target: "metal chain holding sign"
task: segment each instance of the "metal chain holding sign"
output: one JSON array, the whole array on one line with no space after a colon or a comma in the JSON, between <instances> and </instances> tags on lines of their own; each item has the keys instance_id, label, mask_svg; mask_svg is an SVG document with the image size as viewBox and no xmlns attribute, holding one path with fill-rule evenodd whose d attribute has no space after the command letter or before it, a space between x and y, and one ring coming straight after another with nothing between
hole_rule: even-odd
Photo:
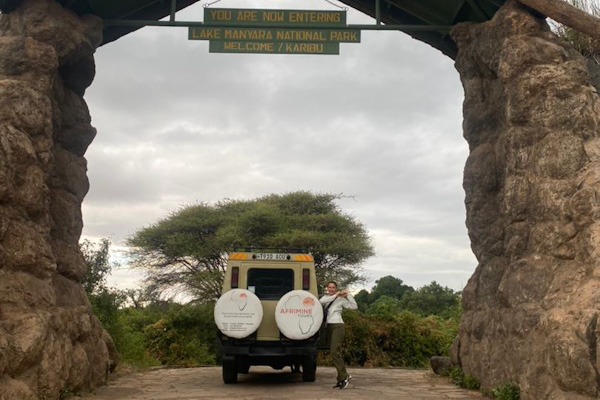
<instances>
[{"instance_id":1,"label":"metal chain holding sign","mask_svg":"<svg viewBox=\"0 0 600 400\"><path fill-rule=\"evenodd\" d=\"M222 0L215 0L215 1L208 3L204 4L203 7L206 8L210 7L212 5L221 1Z\"/></svg>"},{"instance_id":2,"label":"metal chain holding sign","mask_svg":"<svg viewBox=\"0 0 600 400\"><path fill-rule=\"evenodd\" d=\"M345 11L347 11L349 8L345 6L341 6L332 2L333 1L327 0L323 0L328 3ZM217 0L219 1L221 0Z\"/></svg>"}]
</instances>

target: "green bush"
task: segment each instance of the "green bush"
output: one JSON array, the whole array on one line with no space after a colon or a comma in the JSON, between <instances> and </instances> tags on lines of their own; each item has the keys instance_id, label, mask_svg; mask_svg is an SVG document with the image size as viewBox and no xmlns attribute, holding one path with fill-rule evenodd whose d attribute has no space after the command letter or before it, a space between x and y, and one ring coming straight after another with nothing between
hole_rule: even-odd
<instances>
[{"instance_id":1,"label":"green bush","mask_svg":"<svg viewBox=\"0 0 600 400\"><path fill-rule=\"evenodd\" d=\"M479 380L473 376L469 374L465 374L464 383L463 387L467 389L477 390L481 387Z\"/></svg>"},{"instance_id":2,"label":"green bush","mask_svg":"<svg viewBox=\"0 0 600 400\"><path fill-rule=\"evenodd\" d=\"M121 315L120 320L122 323L122 328L118 336L113 336L114 341L119 354L120 362L137 366L138 367L146 367L160 365L160 361L151 356L148 350L148 344L142 328L138 328L131 320L128 320L127 315Z\"/></svg>"},{"instance_id":3,"label":"green bush","mask_svg":"<svg viewBox=\"0 0 600 400\"><path fill-rule=\"evenodd\" d=\"M478 390L480 387L480 382L473 376L469 374L465 374L460 367L456 366L451 366L449 372L451 380L454 384L463 388L474 390Z\"/></svg>"},{"instance_id":4,"label":"green bush","mask_svg":"<svg viewBox=\"0 0 600 400\"><path fill-rule=\"evenodd\" d=\"M145 327L156 323L161 317L164 310L158 309L155 304L150 306L135 308L132 307L119 310L116 328L109 331L115 343L121 363L130 364L139 367L144 367L160 365L159 359L153 358L148 349L149 344L144 333Z\"/></svg>"},{"instance_id":5,"label":"green bush","mask_svg":"<svg viewBox=\"0 0 600 400\"><path fill-rule=\"evenodd\" d=\"M96 292L88 295L89 300L92 308L92 312L96 315L104 328L113 336L118 336L121 328L119 321L119 309L123 303L124 299L120 292L112 289L102 288Z\"/></svg>"},{"instance_id":6,"label":"green bush","mask_svg":"<svg viewBox=\"0 0 600 400\"><path fill-rule=\"evenodd\" d=\"M161 320L155 324L145 328L144 332L149 343L149 350L151 355L160 361L161 364L166 365L194 366L206 364L214 364L215 358L209 351L207 345L199 340L199 338L174 329L169 325L169 321Z\"/></svg>"},{"instance_id":7,"label":"green bush","mask_svg":"<svg viewBox=\"0 0 600 400\"><path fill-rule=\"evenodd\" d=\"M381 359L383 357L376 341L376 335L372 328L375 324L376 318L358 312L344 311L345 331L345 339L342 351L345 362L351 365L372 366L378 366L382 363Z\"/></svg>"},{"instance_id":8,"label":"green bush","mask_svg":"<svg viewBox=\"0 0 600 400\"><path fill-rule=\"evenodd\" d=\"M388 320L393 320L398 314L401 310L399 300L386 295L384 295L379 297L376 301L368 306L366 310L366 314L374 316L379 319Z\"/></svg>"},{"instance_id":9,"label":"green bush","mask_svg":"<svg viewBox=\"0 0 600 400\"><path fill-rule=\"evenodd\" d=\"M346 362L350 365L381 367L385 366L422 368L427 366L432 356L448 355L450 346L456 334L457 329L456 322L452 320L443 320L434 316L426 318L421 318L409 312L392 313L388 307L381 307L377 309L384 312L374 315L366 315L357 311L344 311L344 319L346 326L346 337L343 349L343 355ZM321 361L327 362L327 358L322 356ZM380 306L386 303L380 302Z\"/></svg>"},{"instance_id":10,"label":"green bush","mask_svg":"<svg viewBox=\"0 0 600 400\"><path fill-rule=\"evenodd\" d=\"M520 388L515 383L507 382L491 390L493 394L495 399L500 400L520 400Z\"/></svg>"},{"instance_id":11,"label":"green bush","mask_svg":"<svg viewBox=\"0 0 600 400\"><path fill-rule=\"evenodd\" d=\"M118 318L108 325L122 362L133 366L144 367L156 365L180 365L189 366L213 364L218 362L219 344L216 338L217 329L213 321L213 304L191 304L183 305L171 302L160 302L142 306L118 309ZM429 365L431 356L447 356L452 342L457 332L458 318L445 319L437 316L422 317L397 307L397 300L383 296L369 307L368 315L356 310L345 310L343 316L346 326L346 338L342 350L345 361L348 365L373 367L402 367L423 368ZM328 352L319 352L318 361L320 365L331 365Z\"/></svg>"},{"instance_id":12,"label":"green bush","mask_svg":"<svg viewBox=\"0 0 600 400\"><path fill-rule=\"evenodd\" d=\"M144 328L144 333L150 355L164 365L174 365L193 366L211 364L216 364L216 328L213 322L212 305L204 304L202 305L186 305L170 313L155 323Z\"/></svg>"}]
</instances>

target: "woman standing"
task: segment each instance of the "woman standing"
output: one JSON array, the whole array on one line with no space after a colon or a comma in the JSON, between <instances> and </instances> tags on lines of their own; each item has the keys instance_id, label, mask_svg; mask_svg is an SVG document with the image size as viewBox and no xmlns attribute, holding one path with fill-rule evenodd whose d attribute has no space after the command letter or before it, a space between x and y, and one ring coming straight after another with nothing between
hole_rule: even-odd
<instances>
[{"instance_id":1,"label":"woman standing","mask_svg":"<svg viewBox=\"0 0 600 400\"><path fill-rule=\"evenodd\" d=\"M344 308L351 309L357 309L357 304L353 297L346 291L338 291L337 282L331 281L327 283L327 293L319 300L326 311L327 332L332 360L337 372L337 382L334 388L345 389L348 385L351 377L347 373L341 352L341 347L344 339L345 329L341 313Z\"/></svg>"}]
</instances>

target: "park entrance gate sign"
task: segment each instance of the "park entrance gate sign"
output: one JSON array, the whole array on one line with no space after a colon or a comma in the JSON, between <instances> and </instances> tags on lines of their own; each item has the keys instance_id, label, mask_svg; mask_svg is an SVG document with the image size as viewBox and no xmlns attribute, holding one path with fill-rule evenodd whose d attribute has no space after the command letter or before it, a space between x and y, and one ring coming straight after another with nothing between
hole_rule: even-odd
<instances>
[{"instance_id":1,"label":"park entrance gate sign","mask_svg":"<svg viewBox=\"0 0 600 400\"><path fill-rule=\"evenodd\" d=\"M306 54L339 54L340 43L360 43L360 35L362 30L418 32L440 33L446 36L453 25L431 25L426 23L413 25L382 24L381 17L381 0L375 0L375 24L346 25L346 11L298 10L274 9L270 10L258 9L204 8L204 21L176 21L177 0L171 0L170 20L114 19L103 20L105 27L139 27L146 26L187 27L189 40L209 40L209 52L218 53ZM161 0L161 4L169 0ZM476 0L468 0L469 4Z\"/></svg>"},{"instance_id":2,"label":"park entrance gate sign","mask_svg":"<svg viewBox=\"0 0 600 400\"><path fill-rule=\"evenodd\" d=\"M273 54L339 54L340 43L360 43L360 29L348 28L346 24L346 11L329 11L305 10L204 8L204 26L189 26L189 40L209 40L209 53L250 53Z\"/></svg>"}]
</instances>

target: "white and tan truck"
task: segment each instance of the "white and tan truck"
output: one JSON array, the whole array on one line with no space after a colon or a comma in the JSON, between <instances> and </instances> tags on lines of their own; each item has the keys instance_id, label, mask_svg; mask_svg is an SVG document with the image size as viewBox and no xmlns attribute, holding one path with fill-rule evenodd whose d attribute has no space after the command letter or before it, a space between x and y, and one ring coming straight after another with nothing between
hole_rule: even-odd
<instances>
[{"instance_id":1,"label":"white and tan truck","mask_svg":"<svg viewBox=\"0 0 600 400\"><path fill-rule=\"evenodd\" d=\"M246 248L241 251L230 252L225 275L222 294L215 306L214 316L221 344L223 381L228 384L237 382L238 373L248 373L251 365L267 365L279 370L289 365L293 372L302 372L303 381L310 382L315 381L317 343L323 319L323 309L318 299L317 283L313 256L300 250Z\"/></svg>"}]
</instances>

